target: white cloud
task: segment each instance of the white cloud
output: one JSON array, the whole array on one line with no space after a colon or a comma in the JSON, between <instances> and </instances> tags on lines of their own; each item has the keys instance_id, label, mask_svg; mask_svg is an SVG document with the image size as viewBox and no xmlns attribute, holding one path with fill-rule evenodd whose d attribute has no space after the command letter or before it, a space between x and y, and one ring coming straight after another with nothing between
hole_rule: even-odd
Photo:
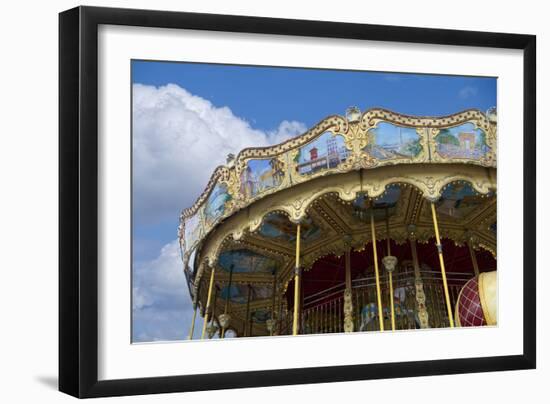
<instances>
[{"instance_id":1,"label":"white cloud","mask_svg":"<svg viewBox=\"0 0 550 404\"><path fill-rule=\"evenodd\" d=\"M461 89L458 94L460 98L465 99L472 97L477 95L478 91L476 87L468 86L466 86Z\"/></svg>"},{"instance_id":2,"label":"white cloud","mask_svg":"<svg viewBox=\"0 0 550 404\"><path fill-rule=\"evenodd\" d=\"M187 294L187 286L183 291L179 287L186 285L182 262L180 257L179 246L177 240L173 241L163 246L159 254L155 259L148 261L136 263L134 270L134 296L133 309L140 309L145 308L154 302L159 290L163 296L167 296Z\"/></svg>"},{"instance_id":3,"label":"white cloud","mask_svg":"<svg viewBox=\"0 0 550 404\"><path fill-rule=\"evenodd\" d=\"M174 240L162 248L158 256L152 260L135 264L133 271L133 326L132 335L135 342L167 340L183 340L187 337L193 313L191 300L185 278L180 257L178 242ZM195 336L202 323L198 315Z\"/></svg>"},{"instance_id":4,"label":"white cloud","mask_svg":"<svg viewBox=\"0 0 550 404\"><path fill-rule=\"evenodd\" d=\"M299 134L306 130L305 124L294 121L282 121L277 129L267 132L252 128L248 121L234 115L228 107L217 107L207 100L195 95L174 84L158 87L133 84L133 156L134 216L138 223L151 223L177 216L182 209L191 205L203 190L213 170L219 165L224 163L228 153L237 153L245 147L264 146L277 143Z\"/></svg>"},{"instance_id":5,"label":"white cloud","mask_svg":"<svg viewBox=\"0 0 550 404\"><path fill-rule=\"evenodd\" d=\"M215 107L210 101L194 95L176 85L157 87L134 84L133 90L133 213L136 225L153 224L157 230L172 227L175 235L180 209L190 206L204 189L211 174L217 166L224 163L228 153L237 153L245 147L270 145L278 143L306 131L305 125L295 121L282 121L277 128L270 131L256 130L245 120L234 115L228 107ZM174 240L161 248L159 253L150 260L134 259L133 272L133 326L132 333L134 341L186 340L193 312L179 251L178 242ZM134 254L149 256L159 246L155 242L155 234L151 233L145 239L134 237ZM200 334L202 319L197 315L195 338Z\"/></svg>"},{"instance_id":6,"label":"white cloud","mask_svg":"<svg viewBox=\"0 0 550 404\"><path fill-rule=\"evenodd\" d=\"M306 126L302 122L284 120L280 123L278 128L276 130L268 132L268 138L271 144L277 144L282 142L299 134L301 134L307 130Z\"/></svg>"}]
</instances>

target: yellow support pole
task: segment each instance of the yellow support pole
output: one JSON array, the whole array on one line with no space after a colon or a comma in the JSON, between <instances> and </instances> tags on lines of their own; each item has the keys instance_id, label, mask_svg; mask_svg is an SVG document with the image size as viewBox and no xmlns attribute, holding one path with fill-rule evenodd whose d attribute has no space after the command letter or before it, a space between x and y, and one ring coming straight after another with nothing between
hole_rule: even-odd
<instances>
[{"instance_id":1,"label":"yellow support pole","mask_svg":"<svg viewBox=\"0 0 550 404\"><path fill-rule=\"evenodd\" d=\"M299 223L297 226L296 247L295 270L295 275L294 282L295 280L294 301L294 306L293 329L293 335L298 335L298 326L299 306L300 284L300 229L301 227Z\"/></svg>"},{"instance_id":2,"label":"yellow support pole","mask_svg":"<svg viewBox=\"0 0 550 404\"><path fill-rule=\"evenodd\" d=\"M195 302L194 307L194 311L192 319L191 327L189 332L188 339L191 340L193 339L193 335L194 331L196 317L197 311L197 305Z\"/></svg>"},{"instance_id":3,"label":"yellow support pole","mask_svg":"<svg viewBox=\"0 0 550 404\"><path fill-rule=\"evenodd\" d=\"M212 267L209 286L207 298L207 302L206 306L205 313L204 321L201 336L201 340L204 339L205 334L208 321L209 313L208 313L210 306L212 292L214 281L215 272L215 268L213 267Z\"/></svg>"},{"instance_id":4,"label":"yellow support pole","mask_svg":"<svg viewBox=\"0 0 550 404\"><path fill-rule=\"evenodd\" d=\"M434 227L439 259L442 277L445 295L446 303L450 325L451 328L454 328L454 322L452 310L450 300L448 287L446 275L445 270L442 247L440 237L436 212L435 205L432 201L431 204L431 209Z\"/></svg>"},{"instance_id":5,"label":"yellow support pole","mask_svg":"<svg viewBox=\"0 0 550 404\"><path fill-rule=\"evenodd\" d=\"M371 226L371 230L373 249L374 263L376 283L377 297L378 306L379 322L380 331L384 331L382 303L381 298L380 284L378 263L376 243L376 237L375 232L373 206L371 206L371 213L370 218Z\"/></svg>"}]
</instances>

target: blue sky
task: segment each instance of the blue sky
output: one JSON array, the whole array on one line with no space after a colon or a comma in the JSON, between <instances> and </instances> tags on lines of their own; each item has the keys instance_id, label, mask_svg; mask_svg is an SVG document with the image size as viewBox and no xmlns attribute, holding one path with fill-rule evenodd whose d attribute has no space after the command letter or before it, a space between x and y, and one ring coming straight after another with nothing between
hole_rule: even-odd
<instances>
[{"instance_id":1,"label":"blue sky","mask_svg":"<svg viewBox=\"0 0 550 404\"><path fill-rule=\"evenodd\" d=\"M299 134L329 115L342 114L348 106L357 106L362 110L380 106L403 114L436 116L452 114L465 109L476 108L485 111L496 104L497 79L493 78L304 69L141 61L132 61L133 105L133 221L134 341L182 339L186 331L190 303L182 290L185 285L181 278L181 263L177 264L174 251L179 212L192 204L206 185L209 175L217 165L224 163L227 152L236 153L244 147L269 145ZM171 282L166 283L162 271L169 275Z\"/></svg>"},{"instance_id":2,"label":"blue sky","mask_svg":"<svg viewBox=\"0 0 550 404\"><path fill-rule=\"evenodd\" d=\"M244 117L259 129L269 130L283 120L298 120L310 127L328 115L343 113L348 106L355 105L362 109L382 107L406 114L417 115L446 115L469 108L487 109L496 105L496 79L475 77L384 73L372 72L287 68L203 64L181 63L160 63L133 61L133 82L157 86L174 83L220 106L228 105L236 116Z\"/></svg>"}]
</instances>

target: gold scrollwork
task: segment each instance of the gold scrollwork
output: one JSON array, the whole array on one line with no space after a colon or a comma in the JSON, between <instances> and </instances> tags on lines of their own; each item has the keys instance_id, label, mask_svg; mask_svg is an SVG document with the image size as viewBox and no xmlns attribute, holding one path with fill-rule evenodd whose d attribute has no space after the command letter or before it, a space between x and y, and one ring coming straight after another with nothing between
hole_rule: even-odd
<instances>
[{"instance_id":1,"label":"gold scrollwork","mask_svg":"<svg viewBox=\"0 0 550 404\"><path fill-rule=\"evenodd\" d=\"M490 122L481 111L469 110L445 117L413 117L382 109L373 109L365 111L358 122L348 122L346 118L336 115L326 118L303 134L280 144L268 147L243 149L230 165L217 167L203 192L192 206L182 211L178 235L185 257L203 240L210 235L212 229L222 221L226 221L242 211L256 212L253 205L265 199L271 200L275 196L300 184L313 183L318 179L364 169L370 169L401 164L416 165L426 163L466 163L488 167L496 167L496 124ZM286 212L292 221L298 222L304 218L306 209L318 195L328 192L337 192L344 201L353 199L358 189L369 193L373 197L381 194L389 183L397 180L417 186L427 199L434 200L439 197L439 191L445 183L458 179L471 180L467 173L463 175L456 171L444 178L427 174L422 178L408 174L410 167L398 174L370 181L368 171L359 185L348 186L338 185L331 188L319 187L314 194L289 197L272 208ZM455 126L470 121L486 133L486 140L490 151L479 160L444 158L436 153L435 137L440 129ZM417 156L392 158L386 160L376 159L363 149L373 140L369 130L383 122L416 129L420 139L421 151ZM339 165L304 176L297 173L296 157L299 149L326 133L330 132L332 136L342 136L348 153L347 158ZM243 194L242 189L241 176L249 161L256 159L267 159L277 162L277 172L281 173L277 185L254 195ZM190 246L185 241L185 223L203 208L216 184L225 185L230 198L224 205L223 213L208 223L201 217L202 235ZM253 231L261 225L261 217L253 214L246 225L239 226L232 234L235 239L243 238L244 230ZM488 184L483 180L474 183L474 187L480 192L486 192Z\"/></svg>"}]
</instances>

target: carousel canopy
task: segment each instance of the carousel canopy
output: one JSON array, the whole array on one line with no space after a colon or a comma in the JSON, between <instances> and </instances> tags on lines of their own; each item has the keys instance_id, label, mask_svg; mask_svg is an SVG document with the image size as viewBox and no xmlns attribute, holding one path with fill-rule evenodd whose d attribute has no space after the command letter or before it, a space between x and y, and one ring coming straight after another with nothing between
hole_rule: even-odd
<instances>
[{"instance_id":1,"label":"carousel canopy","mask_svg":"<svg viewBox=\"0 0 550 404\"><path fill-rule=\"evenodd\" d=\"M443 117L412 117L381 109L372 109L362 113L357 108L349 108L345 116L331 116L324 119L305 133L280 144L269 147L244 149L236 157L230 156L227 163L214 171L204 191L193 205L183 211L180 218L179 237L186 274L192 295L203 306L206 294L197 292L200 279L208 268L217 268L216 281L220 284L217 298L239 305L252 305L258 322L266 321L274 288L286 291L294 272L297 222L301 224L301 266L307 271L322 261L328 265L347 250L362 251L371 239L370 216L374 217L377 240L391 238L395 252L409 237L425 243L435 236L428 202L435 202L443 239L457 246L469 242L489 256L481 259L481 265L493 266L496 248L496 113L470 110Z\"/></svg>"}]
</instances>

